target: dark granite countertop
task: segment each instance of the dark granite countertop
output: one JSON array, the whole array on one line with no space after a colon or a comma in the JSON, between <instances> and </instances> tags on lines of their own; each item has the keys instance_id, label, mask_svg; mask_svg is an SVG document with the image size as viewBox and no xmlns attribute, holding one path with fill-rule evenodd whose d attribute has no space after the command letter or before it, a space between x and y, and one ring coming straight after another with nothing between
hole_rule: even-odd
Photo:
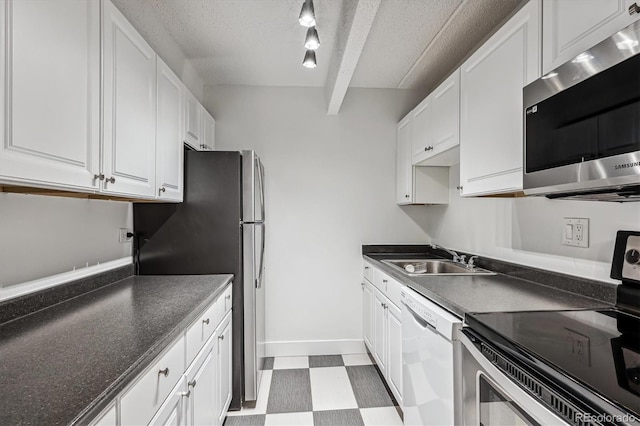
<instances>
[{"instance_id":1,"label":"dark granite countertop","mask_svg":"<svg viewBox=\"0 0 640 426\"><path fill-rule=\"evenodd\" d=\"M187 327L222 291L232 279L232 275L201 275L197 276L134 276L100 288L47 308L0 325L0 425L41 425L86 424L99 413L158 355L184 331Z\"/></svg>"},{"instance_id":2,"label":"dark granite countertop","mask_svg":"<svg viewBox=\"0 0 640 426\"><path fill-rule=\"evenodd\" d=\"M462 318L468 313L481 312L531 311L540 310L593 309L611 307L615 302L615 284L599 283L559 274L487 259L480 259L478 266L497 272L497 275L455 276L409 276L380 261L385 259L443 257L442 252L435 252L424 249L410 253L384 253L383 249L365 251L364 258L393 278ZM534 282L537 277L545 284Z\"/></svg>"}]
</instances>

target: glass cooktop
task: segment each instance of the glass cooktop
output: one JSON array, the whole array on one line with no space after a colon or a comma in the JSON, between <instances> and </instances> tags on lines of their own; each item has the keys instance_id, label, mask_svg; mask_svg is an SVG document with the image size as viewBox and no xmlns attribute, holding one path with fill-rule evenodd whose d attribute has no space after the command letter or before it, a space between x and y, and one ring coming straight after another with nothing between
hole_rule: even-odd
<instances>
[{"instance_id":1,"label":"glass cooktop","mask_svg":"<svg viewBox=\"0 0 640 426\"><path fill-rule=\"evenodd\" d=\"M617 310L606 310L564 311L473 314L468 315L467 321L471 328L482 334L482 329L487 328L564 373L608 399L640 416L640 318Z\"/></svg>"}]
</instances>

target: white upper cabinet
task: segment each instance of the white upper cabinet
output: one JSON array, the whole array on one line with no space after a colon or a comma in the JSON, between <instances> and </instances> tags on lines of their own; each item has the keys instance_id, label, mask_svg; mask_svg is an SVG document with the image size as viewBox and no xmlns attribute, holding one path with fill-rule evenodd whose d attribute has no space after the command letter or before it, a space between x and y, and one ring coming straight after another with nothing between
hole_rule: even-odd
<instances>
[{"instance_id":1,"label":"white upper cabinet","mask_svg":"<svg viewBox=\"0 0 640 426\"><path fill-rule=\"evenodd\" d=\"M544 0L543 7L543 30L542 34L543 46L543 74L554 69L635 21L640 19L640 13L630 14L628 9L638 0Z\"/></svg>"},{"instance_id":2,"label":"white upper cabinet","mask_svg":"<svg viewBox=\"0 0 640 426\"><path fill-rule=\"evenodd\" d=\"M412 139L414 120L413 112L404 117L397 125L396 178L396 201L398 205L421 204L448 204L448 193L449 171L448 167L412 166Z\"/></svg>"},{"instance_id":3,"label":"white upper cabinet","mask_svg":"<svg viewBox=\"0 0 640 426\"><path fill-rule=\"evenodd\" d=\"M202 107L194 95L185 87L184 90L185 95L184 97L185 119L185 132L184 141L195 150L202 150L204 144L203 139L201 134L202 130Z\"/></svg>"},{"instance_id":4,"label":"white upper cabinet","mask_svg":"<svg viewBox=\"0 0 640 426\"><path fill-rule=\"evenodd\" d=\"M98 0L79 1L73 0L60 0L53 2L34 0L0 0L0 131L6 136L0 149L0 179L9 183L45 187L61 187L72 190L97 191L99 181L93 177L99 173L100 96L100 4Z\"/></svg>"},{"instance_id":5,"label":"white upper cabinet","mask_svg":"<svg viewBox=\"0 0 640 426\"><path fill-rule=\"evenodd\" d=\"M103 192L119 195L154 198L158 192L155 183L156 70L156 54L144 39L114 6L109 1L103 1L103 100L104 104L103 129Z\"/></svg>"},{"instance_id":6,"label":"white upper cabinet","mask_svg":"<svg viewBox=\"0 0 640 426\"><path fill-rule=\"evenodd\" d=\"M202 129L201 133L202 137L202 144L200 147L201 150L215 150L215 120L204 107L200 106L201 110L202 125Z\"/></svg>"},{"instance_id":7,"label":"white upper cabinet","mask_svg":"<svg viewBox=\"0 0 640 426\"><path fill-rule=\"evenodd\" d=\"M484 195L522 191L523 103L522 99L523 87L540 76L540 0L531 0L470 57L461 67L460 158L460 180L462 187L462 195Z\"/></svg>"},{"instance_id":8,"label":"white upper cabinet","mask_svg":"<svg viewBox=\"0 0 640 426\"><path fill-rule=\"evenodd\" d=\"M397 124L397 140L396 163L396 201L398 205L411 204L413 200L413 191L411 155L412 130L413 120L411 114L409 114Z\"/></svg>"},{"instance_id":9,"label":"white upper cabinet","mask_svg":"<svg viewBox=\"0 0 640 426\"><path fill-rule=\"evenodd\" d=\"M158 188L158 198L162 200L183 201L183 158L184 154L183 145L183 84L178 78L159 57L157 63L157 111L156 134L156 181Z\"/></svg>"},{"instance_id":10,"label":"white upper cabinet","mask_svg":"<svg viewBox=\"0 0 640 426\"><path fill-rule=\"evenodd\" d=\"M460 71L458 68L420 104L414 110L413 139L412 143L413 149L412 164L419 165L450 166L459 162L459 152L457 148L459 144L460 90Z\"/></svg>"},{"instance_id":11,"label":"white upper cabinet","mask_svg":"<svg viewBox=\"0 0 640 426\"><path fill-rule=\"evenodd\" d=\"M411 164L416 164L430 155L433 149L430 131L432 124L432 116L431 97L429 96L416 106L410 114L412 115L412 128L411 132L408 136L411 141Z\"/></svg>"}]
</instances>

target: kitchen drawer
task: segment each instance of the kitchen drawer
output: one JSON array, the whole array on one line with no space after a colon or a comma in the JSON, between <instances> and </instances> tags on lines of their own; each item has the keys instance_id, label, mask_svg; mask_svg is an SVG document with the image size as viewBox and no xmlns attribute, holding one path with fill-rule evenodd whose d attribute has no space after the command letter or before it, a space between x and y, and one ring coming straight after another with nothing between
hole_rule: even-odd
<instances>
[{"instance_id":1,"label":"kitchen drawer","mask_svg":"<svg viewBox=\"0 0 640 426\"><path fill-rule=\"evenodd\" d=\"M375 269L370 263L366 262L364 262L363 271L364 278L370 282L371 283L373 283L374 279L374 269Z\"/></svg>"},{"instance_id":2,"label":"kitchen drawer","mask_svg":"<svg viewBox=\"0 0 640 426\"><path fill-rule=\"evenodd\" d=\"M399 282L392 278L390 276L378 269L374 269L374 284L378 289L382 293L395 304L400 307L400 293L402 286Z\"/></svg>"},{"instance_id":3,"label":"kitchen drawer","mask_svg":"<svg viewBox=\"0 0 640 426\"><path fill-rule=\"evenodd\" d=\"M232 295L232 285L229 285L225 291L224 292L222 297L224 302L223 304L224 308L222 318L232 309L232 304L233 300Z\"/></svg>"},{"instance_id":4,"label":"kitchen drawer","mask_svg":"<svg viewBox=\"0 0 640 426\"><path fill-rule=\"evenodd\" d=\"M189 365L193 360L212 334L219 322L219 311L220 309L218 301L222 298L218 297L215 302L210 305L207 309L190 327L186 333L186 364Z\"/></svg>"},{"instance_id":5,"label":"kitchen drawer","mask_svg":"<svg viewBox=\"0 0 640 426\"><path fill-rule=\"evenodd\" d=\"M185 340L182 336L146 371L124 395L121 399L121 425L135 425L148 424L182 376L185 369Z\"/></svg>"}]
</instances>

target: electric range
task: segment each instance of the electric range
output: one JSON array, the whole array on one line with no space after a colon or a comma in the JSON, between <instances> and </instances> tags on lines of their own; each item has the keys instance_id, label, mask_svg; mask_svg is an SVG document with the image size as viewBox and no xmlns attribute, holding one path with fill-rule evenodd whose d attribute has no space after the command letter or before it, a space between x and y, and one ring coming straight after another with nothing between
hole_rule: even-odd
<instances>
[{"instance_id":1,"label":"electric range","mask_svg":"<svg viewBox=\"0 0 640 426\"><path fill-rule=\"evenodd\" d=\"M515 312L468 314L465 319L468 326L464 328L466 346L473 347L490 363L488 368L496 367L496 374L505 376L526 392L531 399L528 409L510 410L510 418L522 420L523 424L545 424L545 411L560 423L581 425L640 424L640 232L619 231L612 266L611 277L623 281L618 290L617 304L614 308L601 310ZM475 412L480 414L472 423L485 425L501 423L500 416L486 408L484 418L481 404L495 402L500 398L495 396L483 397L481 390L475 393L474 401L463 401L468 405L473 402ZM511 400L511 407L516 406L506 391L502 401ZM479 385L467 382L467 388ZM540 408L540 416L536 417L536 407Z\"/></svg>"}]
</instances>

